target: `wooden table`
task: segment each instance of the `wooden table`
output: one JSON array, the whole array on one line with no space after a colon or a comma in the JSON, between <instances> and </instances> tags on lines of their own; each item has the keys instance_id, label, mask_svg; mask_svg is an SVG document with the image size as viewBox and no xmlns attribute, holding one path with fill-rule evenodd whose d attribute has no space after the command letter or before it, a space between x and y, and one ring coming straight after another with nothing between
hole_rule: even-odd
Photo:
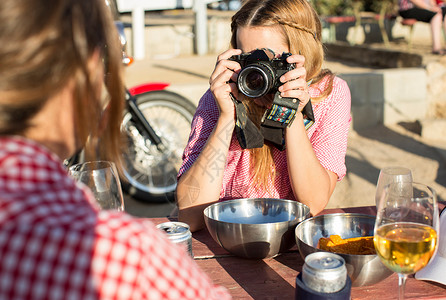
<instances>
[{"instance_id":1,"label":"wooden table","mask_svg":"<svg viewBox=\"0 0 446 300\"><path fill-rule=\"evenodd\" d=\"M301 271L304 262L295 246L288 251L275 257L261 260L253 260L235 257L219 246L212 238L206 229L193 233L192 247L195 261L204 272L217 284L226 287L235 299L294 299L296 277ZM390 299L397 299L398 291L398 276L394 274L381 282L371 286L361 287L353 287L351 293L352 299L371 299L375 300ZM446 299L446 286L430 282L417 280L411 277L406 282L405 299ZM344 209L332 209L324 210L321 214L337 213L342 212L360 213L376 215L375 207L357 207ZM156 224L168 221L167 217L151 219Z\"/></svg>"}]
</instances>

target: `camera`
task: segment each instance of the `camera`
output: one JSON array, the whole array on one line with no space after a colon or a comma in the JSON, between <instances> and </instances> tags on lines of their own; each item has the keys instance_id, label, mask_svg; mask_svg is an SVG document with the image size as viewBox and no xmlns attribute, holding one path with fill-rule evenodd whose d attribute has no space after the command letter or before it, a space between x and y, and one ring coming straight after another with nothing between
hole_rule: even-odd
<instances>
[{"instance_id":1,"label":"camera","mask_svg":"<svg viewBox=\"0 0 446 300\"><path fill-rule=\"evenodd\" d=\"M280 82L279 78L288 71L294 69L294 64L291 64L286 61L287 57L291 56L291 53L284 52L281 56L277 58L272 50L266 49L257 49L251 52L232 56L229 60L238 61L242 68L238 76L237 82L237 86L240 92L249 97L254 98L260 97L267 94L274 94L282 83Z\"/></svg>"}]
</instances>

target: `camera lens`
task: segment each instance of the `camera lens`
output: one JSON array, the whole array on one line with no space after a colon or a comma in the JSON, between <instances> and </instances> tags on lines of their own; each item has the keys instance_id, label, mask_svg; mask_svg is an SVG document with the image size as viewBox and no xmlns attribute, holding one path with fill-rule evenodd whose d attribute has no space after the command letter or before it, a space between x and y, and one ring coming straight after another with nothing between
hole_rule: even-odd
<instances>
[{"instance_id":1,"label":"camera lens","mask_svg":"<svg viewBox=\"0 0 446 300\"><path fill-rule=\"evenodd\" d=\"M246 86L251 90L256 90L254 91L260 90L264 87L265 83L264 77L263 77L262 73L252 70L246 77Z\"/></svg>"},{"instance_id":2,"label":"camera lens","mask_svg":"<svg viewBox=\"0 0 446 300\"><path fill-rule=\"evenodd\" d=\"M254 98L260 97L268 93L272 87L274 80L273 73L267 65L259 64L251 64L242 69L239 74L237 84L240 91L245 95L249 97Z\"/></svg>"}]
</instances>

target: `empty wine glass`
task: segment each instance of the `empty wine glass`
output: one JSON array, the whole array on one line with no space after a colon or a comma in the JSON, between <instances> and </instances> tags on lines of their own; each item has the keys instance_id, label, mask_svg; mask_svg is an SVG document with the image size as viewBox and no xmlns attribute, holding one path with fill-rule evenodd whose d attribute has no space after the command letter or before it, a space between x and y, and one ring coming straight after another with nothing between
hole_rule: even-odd
<instances>
[{"instance_id":1,"label":"empty wine glass","mask_svg":"<svg viewBox=\"0 0 446 300\"><path fill-rule=\"evenodd\" d=\"M409 182L409 183L413 181L412 177L412 173L410 169L404 167L394 166L386 167L380 170L379 176L377 181L375 197L376 204L378 207L379 198L382 194L382 192L385 186L393 182Z\"/></svg>"},{"instance_id":2,"label":"empty wine glass","mask_svg":"<svg viewBox=\"0 0 446 300\"><path fill-rule=\"evenodd\" d=\"M398 274L399 281L399 299L404 299L404 294L405 282L408 275L416 272L424 268L429 262L433 256L436 249L439 221L436 193L431 187L418 183L397 182L389 184L385 187L379 200L376 221L374 229L374 243L377 254L386 267Z\"/></svg>"},{"instance_id":3,"label":"empty wine glass","mask_svg":"<svg viewBox=\"0 0 446 300\"><path fill-rule=\"evenodd\" d=\"M78 181L81 182L89 187L93 193L99 205L102 209L108 209L120 211L124 211L124 204L122 191L120 181L117 172L116 167L113 162L105 161L91 161L74 165L69 168L69 174Z\"/></svg>"}]
</instances>

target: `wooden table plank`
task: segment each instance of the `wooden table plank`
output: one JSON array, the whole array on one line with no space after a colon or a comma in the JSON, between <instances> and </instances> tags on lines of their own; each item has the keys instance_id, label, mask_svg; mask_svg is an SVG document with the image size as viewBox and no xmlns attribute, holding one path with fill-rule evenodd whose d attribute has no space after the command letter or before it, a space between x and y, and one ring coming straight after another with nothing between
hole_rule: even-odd
<instances>
[{"instance_id":1,"label":"wooden table plank","mask_svg":"<svg viewBox=\"0 0 446 300\"><path fill-rule=\"evenodd\" d=\"M226 287L232 295L234 299L293 299L295 290L295 279L302 266L303 262L298 252L283 254L275 258L270 258L262 260L254 260L235 257L227 257L205 260L195 260L201 269L212 279L214 283Z\"/></svg>"},{"instance_id":2,"label":"wooden table plank","mask_svg":"<svg viewBox=\"0 0 446 300\"><path fill-rule=\"evenodd\" d=\"M226 287L235 299L294 299L295 293L295 279L301 271L304 262L295 246L288 251L275 257L261 260L254 260L236 257L230 254L215 242L206 229L193 233L192 244L195 260L199 267L212 279L214 283ZM371 286L361 287L353 287L351 293L352 299L378 300L385 299L397 299L398 289L398 276L394 274L381 282ZM426 281L420 281L410 276L406 283L405 299L446 299L446 286ZM365 207L326 209L321 214L348 212L351 213L360 213L376 215L376 207ZM169 221L167 218L150 219L156 224ZM441 210L445 205L440 205Z\"/></svg>"},{"instance_id":3,"label":"wooden table plank","mask_svg":"<svg viewBox=\"0 0 446 300\"><path fill-rule=\"evenodd\" d=\"M375 300L382 299L398 299L398 278L397 274L393 274L381 282L371 286L363 287L353 287L351 295L353 299ZM407 279L406 284L405 299L446 299L446 286L426 281L421 281L411 277Z\"/></svg>"},{"instance_id":4,"label":"wooden table plank","mask_svg":"<svg viewBox=\"0 0 446 300\"><path fill-rule=\"evenodd\" d=\"M298 252L284 253L276 257L262 260L253 260L235 257L226 257L196 261L200 268L212 279L214 283L226 287L229 291L234 299L294 299L295 293L295 280L297 276L302 270L303 261ZM361 287L353 287L351 293L352 299L378 300L385 299L397 299L398 289L398 279L396 274L394 274L381 282L371 286ZM441 285L425 281L420 281L413 278L407 278L406 287L405 299L446 299L446 287Z\"/></svg>"}]
</instances>

